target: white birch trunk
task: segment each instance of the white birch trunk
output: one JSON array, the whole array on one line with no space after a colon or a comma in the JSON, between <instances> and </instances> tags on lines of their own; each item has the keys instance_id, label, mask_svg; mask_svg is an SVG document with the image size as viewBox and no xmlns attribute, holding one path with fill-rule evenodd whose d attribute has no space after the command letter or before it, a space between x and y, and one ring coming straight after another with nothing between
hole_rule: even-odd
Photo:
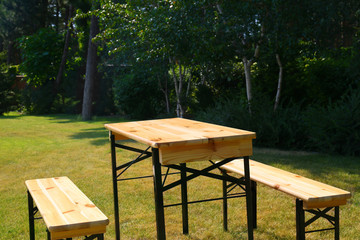
<instances>
[{"instance_id":1,"label":"white birch trunk","mask_svg":"<svg viewBox=\"0 0 360 240\"><path fill-rule=\"evenodd\" d=\"M281 60L279 54L276 54L276 58L278 66L279 66L279 71L278 80L277 91L274 106L274 111L276 111L278 107L280 100L282 84L283 76L283 68Z\"/></svg>"},{"instance_id":2,"label":"white birch trunk","mask_svg":"<svg viewBox=\"0 0 360 240\"><path fill-rule=\"evenodd\" d=\"M244 70L246 85L247 100L248 100L249 113L251 114L251 107L252 93L251 76L251 68L252 62L246 59L248 58L244 57L243 58L243 62Z\"/></svg>"},{"instance_id":3,"label":"white birch trunk","mask_svg":"<svg viewBox=\"0 0 360 240\"><path fill-rule=\"evenodd\" d=\"M178 79L175 70L175 63L173 63L171 68L172 70L174 83L176 96L176 112L178 117L182 118L183 116L183 110L181 102L181 95L183 82L183 78L182 67L181 63L179 63L179 77ZM172 63L171 59L170 58L170 63Z\"/></svg>"},{"instance_id":4,"label":"white birch trunk","mask_svg":"<svg viewBox=\"0 0 360 240\"><path fill-rule=\"evenodd\" d=\"M163 88L161 81L160 77L159 76L158 80L160 88L160 89L163 93L165 98L166 108L167 113L169 114L170 112L170 106L168 94L168 80L166 76L165 79L165 84L163 85L165 85Z\"/></svg>"}]
</instances>

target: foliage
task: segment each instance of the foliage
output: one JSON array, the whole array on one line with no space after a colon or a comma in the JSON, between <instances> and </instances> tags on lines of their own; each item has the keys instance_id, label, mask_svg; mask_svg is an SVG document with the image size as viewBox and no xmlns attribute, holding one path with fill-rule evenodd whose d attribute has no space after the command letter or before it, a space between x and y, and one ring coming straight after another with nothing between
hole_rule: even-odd
<instances>
[{"instance_id":1,"label":"foliage","mask_svg":"<svg viewBox=\"0 0 360 240\"><path fill-rule=\"evenodd\" d=\"M48 82L44 83L39 87L35 87L28 85L26 87L22 92L21 96L21 100L25 113L34 114L44 114L53 112L52 106L54 99L55 96L51 95L53 87L52 83L48 81Z\"/></svg>"},{"instance_id":2,"label":"foliage","mask_svg":"<svg viewBox=\"0 0 360 240\"><path fill-rule=\"evenodd\" d=\"M0 72L0 115L1 115L17 108L18 102L18 95L16 87L14 86L16 77L17 69L16 67L11 67L7 68L5 65L1 65Z\"/></svg>"},{"instance_id":3,"label":"foliage","mask_svg":"<svg viewBox=\"0 0 360 240\"><path fill-rule=\"evenodd\" d=\"M36 33L30 36L24 36L19 39L19 46L22 52L22 56L23 60L20 66L20 71L26 75L27 81L29 85L37 87L42 85L50 81L55 79L60 61L62 49L62 39L60 35L51 29L45 28L46 29L41 29Z\"/></svg>"},{"instance_id":4,"label":"foliage","mask_svg":"<svg viewBox=\"0 0 360 240\"><path fill-rule=\"evenodd\" d=\"M301 108L297 105L293 105L286 107L280 106L278 111L274 112L272 102L267 100L265 96L259 99L253 99L252 103L252 112L250 115L247 108L247 103L245 97L245 93L243 99L226 99L219 101L213 106L208 108L197 115L197 119L237 128L250 130L256 132L257 137L254 143L257 146L288 149L304 149L306 142L305 127L303 123L303 118Z\"/></svg>"},{"instance_id":5,"label":"foliage","mask_svg":"<svg viewBox=\"0 0 360 240\"><path fill-rule=\"evenodd\" d=\"M328 106L323 108L318 106L310 107L306 115L306 122L307 134L309 138L312 149L320 150L325 152L360 156L360 150L360 89L355 90L351 90L338 101L334 103L330 102Z\"/></svg>"},{"instance_id":6,"label":"foliage","mask_svg":"<svg viewBox=\"0 0 360 240\"><path fill-rule=\"evenodd\" d=\"M123 67L123 71L116 76L114 76L113 91L115 103L118 109L133 119L147 119L154 118L164 111L163 96L158 87L156 80L150 76L149 76L147 71L142 72L138 69L137 71L132 71L132 69L128 67Z\"/></svg>"},{"instance_id":7,"label":"foliage","mask_svg":"<svg viewBox=\"0 0 360 240\"><path fill-rule=\"evenodd\" d=\"M99 16L101 31L96 39L101 60L98 67L101 73L101 79L95 88L93 106L96 115L120 113L135 119L155 118L161 116L172 116L181 103L185 117L194 117L209 121L256 131L258 136L255 144L272 147L321 150L322 145L313 144L312 136L308 133L309 127L304 121L306 115L307 122L315 121L309 114L316 114L315 110L305 111L316 107L321 112L326 113L331 110L338 111L335 105L345 101L349 87L357 91L360 87L360 72L359 1L328 1L308 0L291 2L282 0L268 1L220 1L120 0L79 1L2 0L0 4L0 51L7 49L7 56L3 55L8 63L19 55L11 49L11 42L21 36L19 43L22 59L20 70L25 74L28 85L23 94L21 103L29 113L63 112L76 113L81 111L90 15L94 14ZM54 92L54 79L58 72L63 45L65 25L70 4L78 14L70 23L71 37L66 65L61 83ZM243 66L246 59L252 63L250 71L253 96L252 115L246 114L245 80L244 71L250 69ZM280 57L283 68L283 82L279 109L274 113L273 108L280 68L274 54ZM12 89L2 81L7 87L2 92L12 97ZM101 4L97 10L94 4ZM256 48L259 54L255 57Z\"/></svg>"}]
</instances>

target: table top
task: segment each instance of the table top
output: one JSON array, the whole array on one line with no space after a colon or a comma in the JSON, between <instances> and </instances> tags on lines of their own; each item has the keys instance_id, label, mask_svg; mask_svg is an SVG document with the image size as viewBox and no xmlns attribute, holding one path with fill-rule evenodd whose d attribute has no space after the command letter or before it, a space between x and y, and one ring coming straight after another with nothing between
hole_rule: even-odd
<instances>
[{"instance_id":1,"label":"table top","mask_svg":"<svg viewBox=\"0 0 360 240\"><path fill-rule=\"evenodd\" d=\"M155 148L159 148L163 146L173 146L199 144L206 144L210 142L214 142L245 139L254 139L256 135L252 132L228 127L180 118L170 118L168 119L162 119L130 122L105 124L105 128L106 128L116 135L121 135L116 139L131 139L148 145Z\"/></svg>"}]
</instances>

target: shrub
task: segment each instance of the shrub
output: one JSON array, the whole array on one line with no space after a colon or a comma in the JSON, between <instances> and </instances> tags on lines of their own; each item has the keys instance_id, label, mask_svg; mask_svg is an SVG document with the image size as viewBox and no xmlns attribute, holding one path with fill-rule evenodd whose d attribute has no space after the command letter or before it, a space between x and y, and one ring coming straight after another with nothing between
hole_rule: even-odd
<instances>
[{"instance_id":1,"label":"shrub","mask_svg":"<svg viewBox=\"0 0 360 240\"><path fill-rule=\"evenodd\" d=\"M113 91L115 103L116 106L121 113L124 113L133 119L145 119L154 118L161 113L161 109L166 109L162 106L163 98L163 93L159 90L157 82L148 76L140 76L135 73L124 73L115 77L113 85Z\"/></svg>"},{"instance_id":2,"label":"shrub","mask_svg":"<svg viewBox=\"0 0 360 240\"><path fill-rule=\"evenodd\" d=\"M213 106L208 108L204 111L201 112L195 117L199 120L252 131L256 132L257 137L254 142L255 146L282 148L293 149L302 149L306 146L305 126L302 120L303 116L300 106L288 104L291 106L285 107L279 106L278 110L274 113L272 101L271 101L263 97L255 100L251 103L251 114L249 114L247 103L245 99L223 99L219 101Z\"/></svg>"},{"instance_id":3,"label":"shrub","mask_svg":"<svg viewBox=\"0 0 360 240\"><path fill-rule=\"evenodd\" d=\"M314 149L330 153L335 153L349 155L360 155L360 91L359 89L353 90L343 96L339 102L331 103L325 108L317 107L312 107L308 109L306 116L306 126L311 146L308 146Z\"/></svg>"},{"instance_id":4,"label":"shrub","mask_svg":"<svg viewBox=\"0 0 360 240\"><path fill-rule=\"evenodd\" d=\"M16 67L10 67L2 66L0 70L0 115L4 114L5 113L16 109L18 105L18 95L14 86L16 78Z\"/></svg>"}]
</instances>

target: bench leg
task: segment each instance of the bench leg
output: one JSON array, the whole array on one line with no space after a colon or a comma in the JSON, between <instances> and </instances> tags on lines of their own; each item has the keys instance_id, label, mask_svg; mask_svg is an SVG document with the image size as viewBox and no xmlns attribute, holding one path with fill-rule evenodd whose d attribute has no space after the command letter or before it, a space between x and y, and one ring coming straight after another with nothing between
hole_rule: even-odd
<instances>
[{"instance_id":1,"label":"bench leg","mask_svg":"<svg viewBox=\"0 0 360 240\"><path fill-rule=\"evenodd\" d=\"M334 238L335 240L339 240L340 238L340 233L339 235L340 230L339 221L339 206L334 207L330 207L322 209L312 209L304 210L303 207L303 201L299 199L296 199L296 232L297 240L305 240L305 234L308 233L326 231L330 230L334 230ZM327 228L308 231L306 231L306 227L313 223L314 222L320 218L324 218L328 220L333 226L333 228ZM313 214L311 218L306 221L305 220L305 213L307 212ZM326 213L333 209L334 209L334 217Z\"/></svg>"},{"instance_id":2,"label":"bench leg","mask_svg":"<svg viewBox=\"0 0 360 240\"><path fill-rule=\"evenodd\" d=\"M28 198L28 203L29 221L29 228L30 240L35 240L35 236L34 219L34 214L35 216L34 209L34 205L33 200L31 195L28 190L27 192Z\"/></svg>"},{"instance_id":3,"label":"bench leg","mask_svg":"<svg viewBox=\"0 0 360 240\"><path fill-rule=\"evenodd\" d=\"M228 201L227 191L228 187L227 185L227 181L223 179L222 183L223 193L223 225L224 231L228 231ZM251 181L252 202L253 210L253 228L256 229L257 227L257 184L255 181ZM224 171L223 173L224 177L226 174Z\"/></svg>"},{"instance_id":4,"label":"bench leg","mask_svg":"<svg viewBox=\"0 0 360 240\"><path fill-rule=\"evenodd\" d=\"M296 240L305 240L305 213L303 209L303 201L299 199L296 199Z\"/></svg>"},{"instance_id":5,"label":"bench leg","mask_svg":"<svg viewBox=\"0 0 360 240\"><path fill-rule=\"evenodd\" d=\"M253 226L255 230L257 227L257 183L255 181L251 181L252 200L253 202Z\"/></svg>"}]
</instances>

